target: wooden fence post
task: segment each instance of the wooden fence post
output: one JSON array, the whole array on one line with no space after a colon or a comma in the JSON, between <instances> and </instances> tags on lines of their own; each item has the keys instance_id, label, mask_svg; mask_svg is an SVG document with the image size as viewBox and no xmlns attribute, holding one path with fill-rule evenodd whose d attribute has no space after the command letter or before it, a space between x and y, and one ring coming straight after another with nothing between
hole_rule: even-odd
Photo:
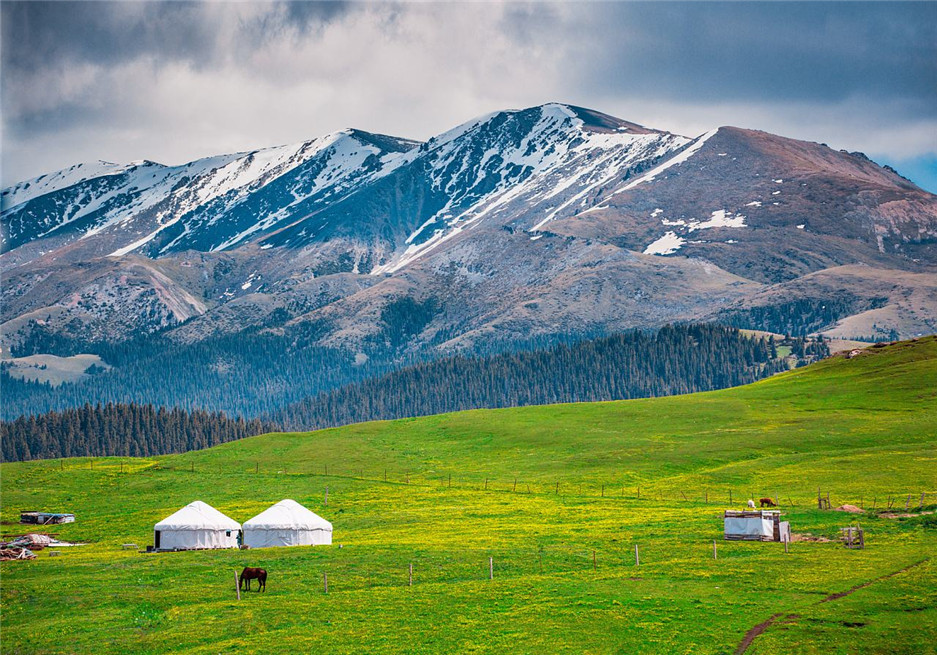
<instances>
[{"instance_id":1,"label":"wooden fence post","mask_svg":"<svg viewBox=\"0 0 937 655\"><path fill-rule=\"evenodd\" d=\"M411 562L409 565L409 571L408 586L412 586L413 584L413 565Z\"/></svg>"},{"instance_id":2,"label":"wooden fence post","mask_svg":"<svg viewBox=\"0 0 937 655\"><path fill-rule=\"evenodd\" d=\"M908 494L907 498L906 503L905 511L907 512L909 510L909 506L910 502L911 494Z\"/></svg>"},{"instance_id":3,"label":"wooden fence post","mask_svg":"<svg viewBox=\"0 0 937 655\"><path fill-rule=\"evenodd\" d=\"M555 494L558 495L559 486L559 482L556 482L556 487Z\"/></svg>"},{"instance_id":4,"label":"wooden fence post","mask_svg":"<svg viewBox=\"0 0 937 655\"><path fill-rule=\"evenodd\" d=\"M926 492L922 492L921 495L919 505L919 511L920 513L923 509L924 505L925 495Z\"/></svg>"},{"instance_id":5,"label":"wooden fence post","mask_svg":"<svg viewBox=\"0 0 937 655\"><path fill-rule=\"evenodd\" d=\"M236 590L237 596L237 600L239 601L241 600L240 593L240 581L239 576L236 570L234 571L235 575Z\"/></svg>"},{"instance_id":6,"label":"wooden fence post","mask_svg":"<svg viewBox=\"0 0 937 655\"><path fill-rule=\"evenodd\" d=\"M385 467L384 472L384 481L386 484L387 480L387 470Z\"/></svg>"},{"instance_id":7,"label":"wooden fence post","mask_svg":"<svg viewBox=\"0 0 937 655\"><path fill-rule=\"evenodd\" d=\"M451 474L449 474L448 477L448 488L451 488Z\"/></svg>"},{"instance_id":8,"label":"wooden fence post","mask_svg":"<svg viewBox=\"0 0 937 655\"><path fill-rule=\"evenodd\" d=\"M514 480L514 484L513 487L512 492L516 492L517 479L515 476Z\"/></svg>"},{"instance_id":9,"label":"wooden fence post","mask_svg":"<svg viewBox=\"0 0 937 655\"><path fill-rule=\"evenodd\" d=\"M779 501L779 497L777 493L776 492L775 501L775 505L778 507L780 507Z\"/></svg>"},{"instance_id":10,"label":"wooden fence post","mask_svg":"<svg viewBox=\"0 0 937 655\"><path fill-rule=\"evenodd\" d=\"M785 553L787 554L789 551L789 540L785 538L784 543Z\"/></svg>"},{"instance_id":11,"label":"wooden fence post","mask_svg":"<svg viewBox=\"0 0 937 655\"><path fill-rule=\"evenodd\" d=\"M593 565L594 571L597 571L596 552L593 548L592 555L593 553Z\"/></svg>"},{"instance_id":12,"label":"wooden fence post","mask_svg":"<svg viewBox=\"0 0 937 655\"><path fill-rule=\"evenodd\" d=\"M713 541L713 559L716 560L717 558L717 544L715 538Z\"/></svg>"},{"instance_id":13,"label":"wooden fence post","mask_svg":"<svg viewBox=\"0 0 937 655\"><path fill-rule=\"evenodd\" d=\"M730 488L729 492L729 496L730 506L733 502L733 500L732 491Z\"/></svg>"},{"instance_id":14,"label":"wooden fence post","mask_svg":"<svg viewBox=\"0 0 937 655\"><path fill-rule=\"evenodd\" d=\"M493 581L493 558L491 555L489 558L489 579Z\"/></svg>"},{"instance_id":15,"label":"wooden fence post","mask_svg":"<svg viewBox=\"0 0 937 655\"><path fill-rule=\"evenodd\" d=\"M328 486L325 487L324 506L328 507Z\"/></svg>"},{"instance_id":16,"label":"wooden fence post","mask_svg":"<svg viewBox=\"0 0 937 655\"><path fill-rule=\"evenodd\" d=\"M259 462L256 462L255 465L255 473L259 473Z\"/></svg>"},{"instance_id":17,"label":"wooden fence post","mask_svg":"<svg viewBox=\"0 0 937 655\"><path fill-rule=\"evenodd\" d=\"M639 550L638 546L639 545L635 544L635 566L640 566Z\"/></svg>"},{"instance_id":18,"label":"wooden fence post","mask_svg":"<svg viewBox=\"0 0 937 655\"><path fill-rule=\"evenodd\" d=\"M601 497L604 497L604 492L605 484L601 485Z\"/></svg>"},{"instance_id":19,"label":"wooden fence post","mask_svg":"<svg viewBox=\"0 0 937 655\"><path fill-rule=\"evenodd\" d=\"M705 503L708 504L708 490L706 490L704 496Z\"/></svg>"},{"instance_id":20,"label":"wooden fence post","mask_svg":"<svg viewBox=\"0 0 937 655\"><path fill-rule=\"evenodd\" d=\"M487 492L488 486L488 478L486 478L485 481L485 489Z\"/></svg>"},{"instance_id":21,"label":"wooden fence post","mask_svg":"<svg viewBox=\"0 0 937 655\"><path fill-rule=\"evenodd\" d=\"M639 500L641 496L640 488L639 486L637 489L637 496Z\"/></svg>"},{"instance_id":22,"label":"wooden fence post","mask_svg":"<svg viewBox=\"0 0 937 655\"><path fill-rule=\"evenodd\" d=\"M324 589L324 593L328 595L328 581L327 572L324 572L323 575Z\"/></svg>"}]
</instances>

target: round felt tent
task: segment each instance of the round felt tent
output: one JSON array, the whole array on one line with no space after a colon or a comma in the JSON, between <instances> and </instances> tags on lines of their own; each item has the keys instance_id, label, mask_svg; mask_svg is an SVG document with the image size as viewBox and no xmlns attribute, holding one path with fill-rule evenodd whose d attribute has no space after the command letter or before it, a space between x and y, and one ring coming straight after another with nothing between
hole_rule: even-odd
<instances>
[{"instance_id":1,"label":"round felt tent","mask_svg":"<svg viewBox=\"0 0 937 655\"><path fill-rule=\"evenodd\" d=\"M254 548L305 545L327 545L332 543L332 524L290 498L279 502L247 521L243 525L243 541L245 545Z\"/></svg>"},{"instance_id":2,"label":"round felt tent","mask_svg":"<svg viewBox=\"0 0 937 655\"><path fill-rule=\"evenodd\" d=\"M163 550L238 548L238 534L241 528L240 524L202 501L195 501L154 525L154 550Z\"/></svg>"}]
</instances>

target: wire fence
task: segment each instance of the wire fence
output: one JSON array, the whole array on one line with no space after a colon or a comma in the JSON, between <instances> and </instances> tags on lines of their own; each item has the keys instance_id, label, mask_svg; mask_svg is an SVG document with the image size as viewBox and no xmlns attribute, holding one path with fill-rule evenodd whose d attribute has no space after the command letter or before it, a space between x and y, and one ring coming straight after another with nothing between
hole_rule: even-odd
<instances>
[{"instance_id":1,"label":"wire fence","mask_svg":"<svg viewBox=\"0 0 937 655\"><path fill-rule=\"evenodd\" d=\"M758 508L802 508L833 509L849 505L865 511L917 512L935 509L937 502L937 491L918 490L866 491L856 489L854 484L836 492L824 486L815 490L766 489L755 484L734 486L718 485L690 488L665 479L641 484L575 479L560 479L546 480L541 476L529 478L522 476L488 476L480 472L433 473L392 470L370 471L363 468L349 469L326 464L315 470L286 466L262 466L258 461L236 466L227 463L167 465L156 462L143 466L137 461L127 463L110 458L102 460L58 460L60 471L93 470L124 474L163 471L180 473L243 476L268 476L303 477L326 480L352 481L358 483L403 486L425 489L449 489L462 492L508 493L535 496L559 496L570 498L642 501L722 506L746 506L750 500Z\"/></svg>"}]
</instances>

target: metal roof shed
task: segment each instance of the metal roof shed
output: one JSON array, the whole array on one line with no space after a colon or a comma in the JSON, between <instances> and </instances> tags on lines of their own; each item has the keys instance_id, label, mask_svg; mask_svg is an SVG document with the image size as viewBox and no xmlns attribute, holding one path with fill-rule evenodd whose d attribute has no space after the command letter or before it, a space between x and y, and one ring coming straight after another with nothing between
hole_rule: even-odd
<instances>
[{"instance_id":1,"label":"metal roof shed","mask_svg":"<svg viewBox=\"0 0 937 655\"><path fill-rule=\"evenodd\" d=\"M725 510L724 515L724 539L729 540L770 541L790 541L790 531L789 522L780 522L780 510L749 510L745 511Z\"/></svg>"}]
</instances>

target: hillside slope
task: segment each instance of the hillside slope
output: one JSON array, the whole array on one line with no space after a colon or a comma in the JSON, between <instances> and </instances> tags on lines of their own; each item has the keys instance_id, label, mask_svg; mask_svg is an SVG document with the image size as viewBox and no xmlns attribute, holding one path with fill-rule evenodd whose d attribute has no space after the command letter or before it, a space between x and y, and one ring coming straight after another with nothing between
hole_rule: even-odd
<instances>
[{"instance_id":1,"label":"hillside slope","mask_svg":"<svg viewBox=\"0 0 937 655\"><path fill-rule=\"evenodd\" d=\"M937 536L931 515L917 513L937 508L937 337L866 350L850 360L840 356L745 387L680 397L479 411L350 426L313 433L264 435L198 452L148 459L73 460L2 464L0 490L4 535L20 528L7 524L24 508L75 511L77 522L55 528L60 538L90 543L34 562L3 562L4 652L212 652L277 647L320 652L533 652L734 653L749 630L777 615L745 652L929 653L937 641ZM153 523L198 498L242 522L286 496L295 499L334 522L336 546L148 555L120 548L123 543L149 544ZM721 541L721 511L761 496L778 497L795 534L808 536L790 545ZM270 572L267 592L234 598L233 569L261 565ZM839 528L859 521L867 532L865 550L847 550L838 542ZM859 516L816 509L817 490L830 493L833 507L846 502L876 510ZM907 502L910 518L889 518L882 505L903 509Z\"/></svg>"}]
</instances>

